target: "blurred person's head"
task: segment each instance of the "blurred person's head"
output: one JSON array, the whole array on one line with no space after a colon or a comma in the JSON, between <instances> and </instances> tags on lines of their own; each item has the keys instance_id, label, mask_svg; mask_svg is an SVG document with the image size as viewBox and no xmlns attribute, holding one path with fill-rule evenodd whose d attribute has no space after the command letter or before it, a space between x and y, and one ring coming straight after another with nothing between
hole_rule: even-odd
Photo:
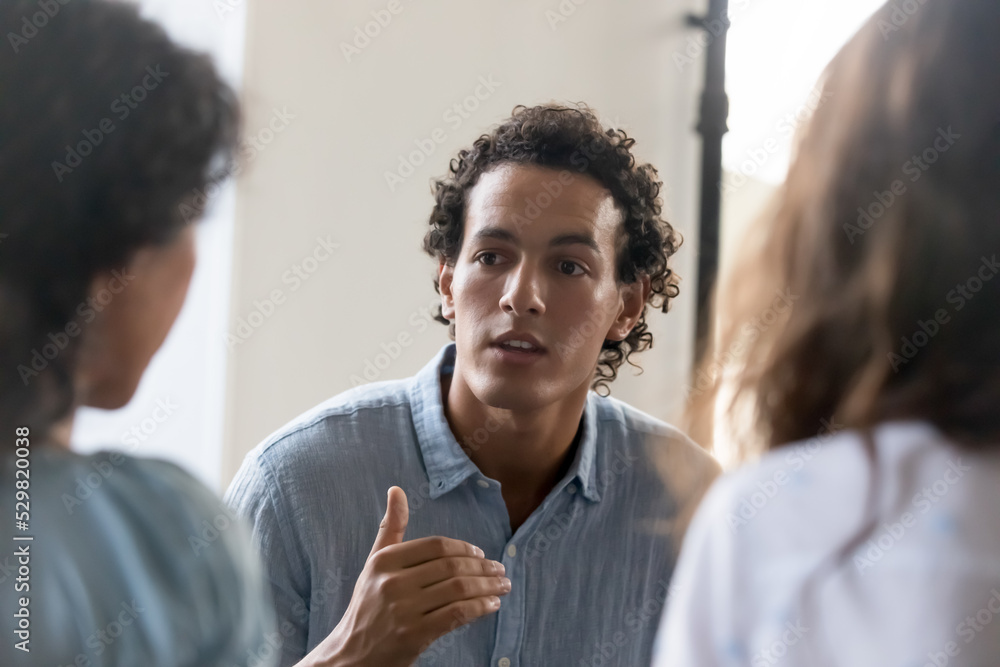
<instances>
[{"instance_id":1,"label":"blurred person's head","mask_svg":"<svg viewBox=\"0 0 1000 667\"><path fill-rule=\"evenodd\" d=\"M21 32L0 57L0 219L0 426L11 433L14 425L31 427L38 437L69 415L76 404L115 409L129 401L149 360L165 338L182 305L194 266L194 238L189 221L198 217L203 200L195 195L212 179L212 171L231 156L237 136L237 102L231 89L222 81L208 58L175 45L159 26L141 19L134 5L108 2L59 3L57 14L31 24L39 4L20 0L0 4L0 24Z\"/></svg>"},{"instance_id":2,"label":"blurred person's head","mask_svg":"<svg viewBox=\"0 0 1000 667\"><path fill-rule=\"evenodd\" d=\"M704 360L717 383L695 406L708 409L715 395L725 402L717 411L746 416L766 447L813 437L827 425L863 430L885 420L925 419L956 440L975 447L1000 442L1000 347L996 343L1000 314L1000 39L1000 3L977 0L926 0L912 16L887 5L878 11L830 64L823 81L825 102L802 134L789 175L772 210L749 234L719 296L720 327L715 352ZM790 295L793 306L773 325L759 325L778 293ZM707 409L695 409L696 417L711 419Z\"/></svg>"},{"instance_id":3,"label":"blurred person's head","mask_svg":"<svg viewBox=\"0 0 1000 667\"><path fill-rule=\"evenodd\" d=\"M423 248L441 263L434 285L442 293L441 323L451 323L457 358L464 380L481 402L499 408L538 407L594 387L607 388L623 362L653 343L646 320L647 304L665 313L678 291L678 280L668 263L682 239L662 217L661 183L653 166L637 163L631 149L635 141L620 130L604 128L592 111L582 105L577 108L546 106L515 108L512 116L452 159L448 176L434 183L435 204ZM526 350L499 340L506 333L534 345Z\"/></svg>"}]
</instances>

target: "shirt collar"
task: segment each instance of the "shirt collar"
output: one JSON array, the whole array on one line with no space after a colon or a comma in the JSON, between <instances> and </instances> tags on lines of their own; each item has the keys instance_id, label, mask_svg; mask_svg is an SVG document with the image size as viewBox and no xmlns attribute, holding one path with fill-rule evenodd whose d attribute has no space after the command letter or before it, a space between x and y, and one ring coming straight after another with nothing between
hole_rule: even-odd
<instances>
[{"instance_id":1,"label":"shirt collar","mask_svg":"<svg viewBox=\"0 0 1000 667\"><path fill-rule=\"evenodd\" d=\"M455 361L455 343L450 343L442 348L436 356L415 376L409 391L413 422L428 478L430 498L435 499L452 490L469 477L482 474L456 440L446 419L442 402L442 374L452 374ZM583 433L573 462L567 474L556 486L561 488L576 480L584 497L595 502L601 500L597 485L597 425L595 395L589 392L583 416Z\"/></svg>"}]
</instances>

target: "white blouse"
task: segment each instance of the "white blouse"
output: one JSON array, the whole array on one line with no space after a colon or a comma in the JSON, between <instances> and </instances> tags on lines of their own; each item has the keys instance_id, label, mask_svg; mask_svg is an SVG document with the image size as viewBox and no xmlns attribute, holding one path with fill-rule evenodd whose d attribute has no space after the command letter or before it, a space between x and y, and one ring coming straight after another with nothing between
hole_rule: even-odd
<instances>
[{"instance_id":1,"label":"white blouse","mask_svg":"<svg viewBox=\"0 0 1000 667\"><path fill-rule=\"evenodd\" d=\"M661 623L654 650L654 667L769 666L931 667L1000 665L1000 452L976 453L951 445L934 427L918 421L881 424L874 432L874 461L858 432L845 432L791 445L768 453L761 461L720 478L708 492L687 533L675 576L672 597Z\"/></svg>"}]
</instances>

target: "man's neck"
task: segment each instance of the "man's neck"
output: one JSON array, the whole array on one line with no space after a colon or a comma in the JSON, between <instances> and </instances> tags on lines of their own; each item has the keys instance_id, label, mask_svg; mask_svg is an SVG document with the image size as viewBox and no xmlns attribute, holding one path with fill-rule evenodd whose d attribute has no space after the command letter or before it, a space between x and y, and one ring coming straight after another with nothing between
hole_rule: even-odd
<instances>
[{"instance_id":1,"label":"man's neck","mask_svg":"<svg viewBox=\"0 0 1000 667\"><path fill-rule=\"evenodd\" d=\"M442 378L442 398L448 423L457 440L484 475L500 482L503 496L508 508L512 530L516 529L539 505L568 470L575 454L588 387L561 401L530 412L521 412L491 407L480 402L455 370L456 374Z\"/></svg>"}]
</instances>

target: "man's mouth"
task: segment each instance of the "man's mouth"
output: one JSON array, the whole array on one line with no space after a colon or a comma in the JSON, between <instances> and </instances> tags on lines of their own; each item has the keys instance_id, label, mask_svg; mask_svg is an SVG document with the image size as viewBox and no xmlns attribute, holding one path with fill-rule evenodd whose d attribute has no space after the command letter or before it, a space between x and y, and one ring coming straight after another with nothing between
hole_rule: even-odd
<instances>
[{"instance_id":1,"label":"man's mouth","mask_svg":"<svg viewBox=\"0 0 1000 667\"><path fill-rule=\"evenodd\" d=\"M505 351L521 354L543 354L546 350L534 336L526 333L513 332L509 332L497 338L493 343L492 346Z\"/></svg>"},{"instance_id":2,"label":"man's mouth","mask_svg":"<svg viewBox=\"0 0 1000 667\"><path fill-rule=\"evenodd\" d=\"M499 344L500 348L520 352L532 352L539 353L543 351L542 349L526 341L516 340L510 340Z\"/></svg>"}]
</instances>

